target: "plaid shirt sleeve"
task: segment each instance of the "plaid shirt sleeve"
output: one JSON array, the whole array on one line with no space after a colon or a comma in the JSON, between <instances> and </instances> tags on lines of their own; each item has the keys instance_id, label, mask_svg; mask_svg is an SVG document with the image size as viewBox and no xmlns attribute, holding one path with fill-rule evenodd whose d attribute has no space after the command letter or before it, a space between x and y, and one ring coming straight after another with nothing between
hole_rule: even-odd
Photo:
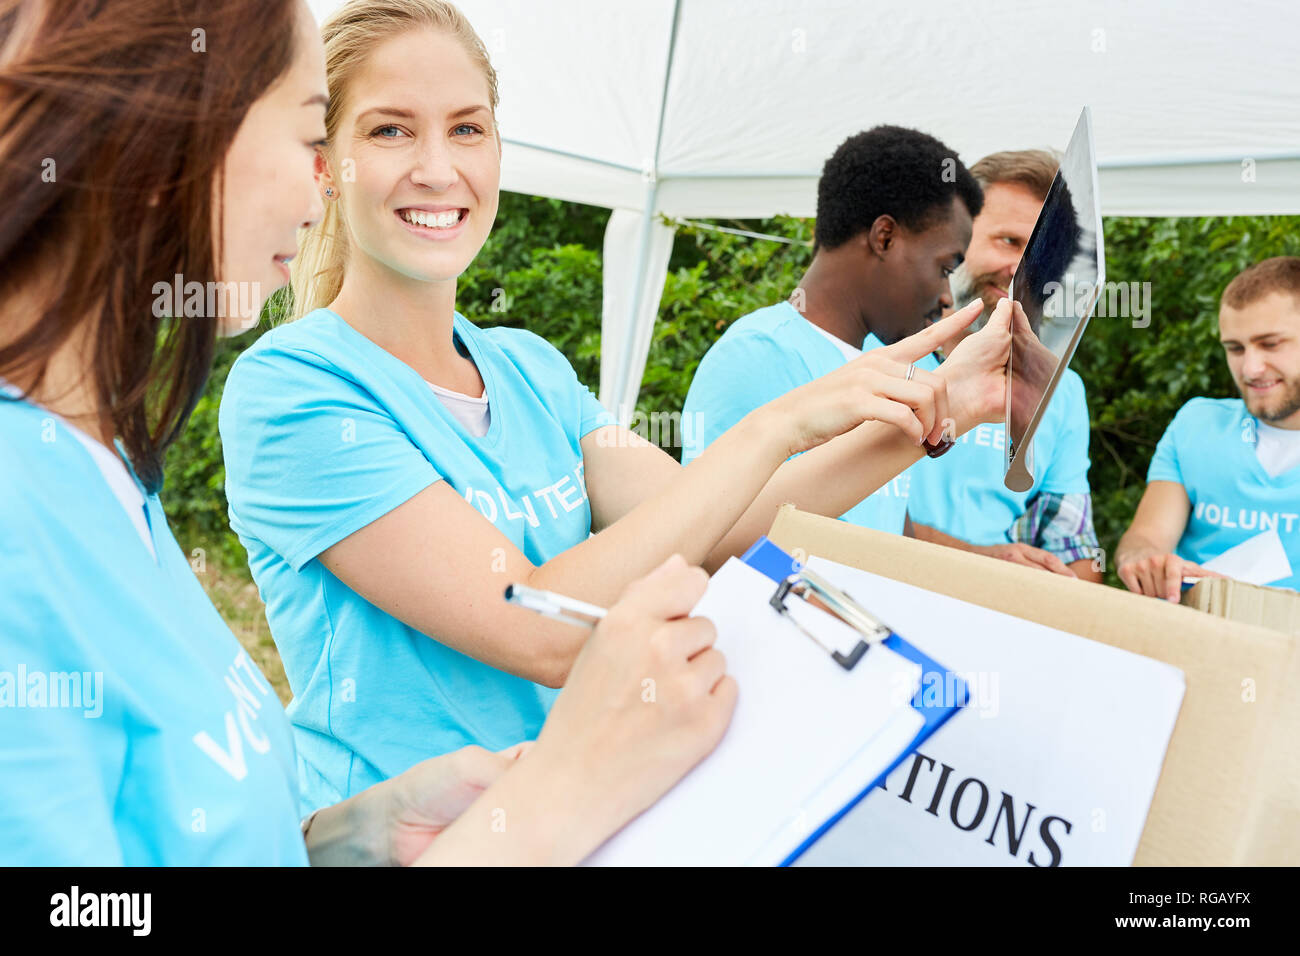
<instances>
[{"instance_id":1,"label":"plaid shirt sleeve","mask_svg":"<svg viewBox=\"0 0 1300 956\"><path fill-rule=\"evenodd\" d=\"M1099 544L1094 528L1090 493L1059 494L1042 492L1030 502L1027 509L1008 530L1012 542L1023 543L1048 551L1067 564L1077 560L1095 558Z\"/></svg>"}]
</instances>

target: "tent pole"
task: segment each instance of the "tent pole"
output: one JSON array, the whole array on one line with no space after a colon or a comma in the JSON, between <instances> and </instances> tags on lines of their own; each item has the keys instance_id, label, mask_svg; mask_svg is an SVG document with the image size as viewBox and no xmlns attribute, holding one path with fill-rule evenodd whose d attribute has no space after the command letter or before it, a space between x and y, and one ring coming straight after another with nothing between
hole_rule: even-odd
<instances>
[{"instance_id":1,"label":"tent pole","mask_svg":"<svg viewBox=\"0 0 1300 956\"><path fill-rule=\"evenodd\" d=\"M638 251L637 271L629 306L627 332L635 332L644 293L645 277L653 217L657 214L657 203L659 156L662 142L668 90L672 73L680 24L681 0L674 0L672 24L670 30L667 56L661 90L654 154L648 172L650 177L642 210L643 218ZM614 413L621 418L623 407L623 396L630 388L632 354L635 344L634 335L625 336L615 384L619 407ZM628 423L635 410L636 396L634 393L628 413Z\"/></svg>"},{"instance_id":2,"label":"tent pole","mask_svg":"<svg viewBox=\"0 0 1300 956\"><path fill-rule=\"evenodd\" d=\"M657 198L658 183L652 180L648 187L643 205L640 235L638 240L636 272L625 317L624 334L618 359L618 370L614 382L614 394L618 403L614 411L619 423L626 426L635 410L635 395L631 398L630 407L625 406L625 397L630 387L632 357L636 344L636 334L641 305L643 300L651 231Z\"/></svg>"}]
</instances>

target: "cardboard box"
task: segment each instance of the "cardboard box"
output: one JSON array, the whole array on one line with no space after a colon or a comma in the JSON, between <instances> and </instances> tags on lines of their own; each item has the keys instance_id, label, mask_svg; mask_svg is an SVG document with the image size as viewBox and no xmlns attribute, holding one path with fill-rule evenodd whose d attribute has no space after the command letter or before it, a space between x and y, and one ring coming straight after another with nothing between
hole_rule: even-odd
<instances>
[{"instance_id":1,"label":"cardboard box","mask_svg":"<svg viewBox=\"0 0 1300 956\"><path fill-rule=\"evenodd\" d=\"M1300 638L1300 593L1288 590L1254 585L1226 578L1205 578L1182 594L1181 604L1226 619L1268 628Z\"/></svg>"},{"instance_id":2,"label":"cardboard box","mask_svg":"<svg viewBox=\"0 0 1300 956\"><path fill-rule=\"evenodd\" d=\"M800 512L788 504L780 510L768 537L797 558L816 555L1173 664L1185 672L1186 692L1135 860L1135 865L1300 865L1300 639L1260 627L1219 618L1150 598L908 538L885 534Z\"/></svg>"}]
</instances>

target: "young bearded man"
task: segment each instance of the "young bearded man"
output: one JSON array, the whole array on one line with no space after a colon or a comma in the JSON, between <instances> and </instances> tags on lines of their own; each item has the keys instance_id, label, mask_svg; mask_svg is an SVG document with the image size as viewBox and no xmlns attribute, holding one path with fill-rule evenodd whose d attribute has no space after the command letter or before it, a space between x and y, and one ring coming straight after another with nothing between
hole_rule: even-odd
<instances>
[{"instance_id":1,"label":"young bearded man","mask_svg":"<svg viewBox=\"0 0 1300 956\"><path fill-rule=\"evenodd\" d=\"M1225 289L1220 303L1219 332L1226 360L1241 397L1227 399L1193 398L1181 408L1159 442L1148 472L1148 486L1117 552L1117 572L1129 590L1178 602L1183 578L1207 575L1201 564L1259 534L1277 533L1292 572L1266 584L1300 591L1300 257L1278 257L1262 261L1239 274Z\"/></svg>"}]
</instances>

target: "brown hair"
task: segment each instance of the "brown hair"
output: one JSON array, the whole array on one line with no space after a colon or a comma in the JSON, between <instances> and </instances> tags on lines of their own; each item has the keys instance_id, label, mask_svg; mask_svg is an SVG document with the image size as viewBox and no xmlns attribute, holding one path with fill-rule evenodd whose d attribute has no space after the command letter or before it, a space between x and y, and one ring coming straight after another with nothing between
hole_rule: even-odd
<instances>
[{"instance_id":1,"label":"brown hair","mask_svg":"<svg viewBox=\"0 0 1300 956\"><path fill-rule=\"evenodd\" d=\"M84 342L90 387L143 484L152 492L161 487L164 450L181 432L207 381L217 333L217 318L155 317L153 286L176 275L205 284L219 279L220 223L212 221L220 202L225 155L248 110L289 67L293 60L296 10L292 0L62 0L0 0L0 193L7 207L0 221L0 303L10 304L9 327L0 327L0 378L21 379L29 394L43 384L52 356L69 341ZM30 321L16 322L19 298L32 305Z\"/></svg>"},{"instance_id":2,"label":"brown hair","mask_svg":"<svg viewBox=\"0 0 1300 956\"><path fill-rule=\"evenodd\" d=\"M1233 309L1240 309L1274 293L1289 294L1300 304L1300 257L1281 256L1266 259L1249 267L1236 276L1223 291L1221 304Z\"/></svg>"},{"instance_id":3,"label":"brown hair","mask_svg":"<svg viewBox=\"0 0 1300 956\"><path fill-rule=\"evenodd\" d=\"M1041 202L1045 200L1060 164L1060 156L1048 150L1033 149L1017 151L1004 151L985 156L969 169L984 190L995 184L1014 183L1027 187Z\"/></svg>"},{"instance_id":4,"label":"brown hair","mask_svg":"<svg viewBox=\"0 0 1300 956\"><path fill-rule=\"evenodd\" d=\"M421 28L439 30L459 40L473 61L482 68L488 87L489 104L494 114L498 104L498 83L485 46L467 19L453 4L440 0L350 0L325 21L321 31L324 43L329 101L325 121L328 142L334 142L351 81L376 47L400 33ZM335 300L343 283L347 259L347 229L338 201L327 201L323 218L316 225L299 233L299 250L292 263L293 318L298 318Z\"/></svg>"}]
</instances>

